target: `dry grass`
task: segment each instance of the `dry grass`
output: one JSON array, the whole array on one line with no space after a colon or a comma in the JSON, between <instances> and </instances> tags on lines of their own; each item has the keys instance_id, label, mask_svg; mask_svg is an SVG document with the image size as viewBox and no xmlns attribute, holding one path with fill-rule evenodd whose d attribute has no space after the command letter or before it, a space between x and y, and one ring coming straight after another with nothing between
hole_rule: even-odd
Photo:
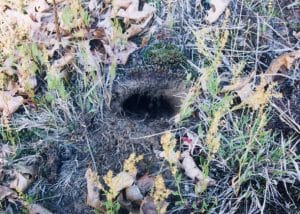
<instances>
[{"instance_id":1,"label":"dry grass","mask_svg":"<svg viewBox=\"0 0 300 214\"><path fill-rule=\"evenodd\" d=\"M176 162L169 157L164 161L155 162L156 171L151 174L157 177L155 189L172 189L172 194L168 190L161 200L170 202L167 213L295 213L299 212L300 196L300 184L299 121L292 116L294 109L283 110L268 96L263 105L257 105L257 109L241 104L239 97L233 92L222 93L222 87L226 84L231 84L256 70L254 78L259 83L259 75L267 69L271 61L282 53L299 49L299 41L290 32L299 30L300 22L290 23L286 22L294 18L292 13L299 13L300 4L290 1L263 1L245 0L231 1L229 8L215 24L209 25L204 22L206 3L200 11L196 10L194 1L177 0L171 1L154 1L149 1L157 6L157 16L166 21L163 26L159 26L158 36L153 35L148 46L163 43L172 43L185 54L190 65L183 65L181 69L188 75L186 82L191 87L182 102L178 115L171 119L174 126L170 130L177 140L168 145L164 145L161 149L171 148L179 153L185 151L187 146L181 139L193 134L198 140L191 153L198 166L206 176L213 178L217 184L213 186L200 188L175 167ZM71 47L75 51L76 59L66 70L74 71L70 77L44 80L43 76L51 66L40 58L37 63L37 74L43 82L33 94L28 92L36 104L35 110L26 104L21 111L14 114L9 122L1 126L0 142L15 144L23 151L22 144L39 154L39 149L34 148L40 140L47 146L52 143L59 148L67 149L84 150L79 156L67 161L63 166L66 170L60 174L55 183L50 185L41 175L32 191L27 194L31 196L39 195L38 202L47 202L47 195L43 188L48 188L54 192L72 187L74 180L82 185L85 181L82 176L86 166L92 165L94 170L101 168L106 170L108 166L102 167L97 158L104 149L98 148L92 137L98 128L111 123L109 105L113 97L112 90L116 81L121 81L117 78L129 70L135 70L135 65L147 67L148 65L138 65L133 59L141 59L143 50L135 55L127 66L104 65L88 60L83 47L75 42ZM18 45L30 44L30 39L22 40L23 28L12 29L4 21L1 25L0 44L3 51L0 55L0 67L7 57L15 58L15 53L11 51ZM290 70L283 74L293 87L299 87L299 61ZM277 111L292 132L287 133L269 122ZM141 145L146 138L154 138L169 130L161 130L158 134L154 133L134 139ZM112 144L120 139L111 140L114 130L103 130L102 137ZM155 159L154 149L147 145L143 145L144 155L151 159ZM34 61L32 57L42 54L42 53L21 58L25 67ZM118 210L114 197L110 197L108 210ZM69 192L70 198L84 190ZM124 149L118 144L114 149L119 153ZM118 172L122 171L119 163L124 160L116 160ZM270 92L261 87L261 94L265 95ZM128 146L135 150L137 146L133 143ZM18 39L10 40L15 33ZM274 86L274 90L280 88L280 81L278 86ZM59 193L62 199L65 193ZM164 64L159 62L159 68ZM122 127L123 131L129 127ZM130 154L123 154L122 158Z\"/></svg>"}]
</instances>

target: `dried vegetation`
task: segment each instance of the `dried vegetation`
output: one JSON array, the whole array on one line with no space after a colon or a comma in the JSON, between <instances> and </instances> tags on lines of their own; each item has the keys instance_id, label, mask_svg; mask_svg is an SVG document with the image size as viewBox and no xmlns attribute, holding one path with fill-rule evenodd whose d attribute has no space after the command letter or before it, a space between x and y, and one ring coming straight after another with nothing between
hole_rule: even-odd
<instances>
[{"instance_id":1,"label":"dried vegetation","mask_svg":"<svg viewBox=\"0 0 300 214\"><path fill-rule=\"evenodd\" d=\"M33 0L23 1L1 0L0 5L0 107L1 120L0 141L0 209L8 213L117 213L126 212L147 214L158 213L298 213L300 208L300 110L300 35L300 5L298 1L282 0L275 1L233 0L188 1L184 0Z\"/></svg>"}]
</instances>

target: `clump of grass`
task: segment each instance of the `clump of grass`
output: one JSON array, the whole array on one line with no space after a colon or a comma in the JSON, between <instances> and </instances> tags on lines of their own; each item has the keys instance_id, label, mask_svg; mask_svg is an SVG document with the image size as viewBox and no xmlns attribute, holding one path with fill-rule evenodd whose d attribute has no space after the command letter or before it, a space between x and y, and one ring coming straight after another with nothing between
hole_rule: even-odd
<instances>
[{"instance_id":1,"label":"clump of grass","mask_svg":"<svg viewBox=\"0 0 300 214\"><path fill-rule=\"evenodd\" d=\"M151 63L158 66L163 67L171 68L170 67L176 68L187 63L187 59L186 58L183 54L175 45L169 44L158 43L148 48L145 52L145 58Z\"/></svg>"}]
</instances>

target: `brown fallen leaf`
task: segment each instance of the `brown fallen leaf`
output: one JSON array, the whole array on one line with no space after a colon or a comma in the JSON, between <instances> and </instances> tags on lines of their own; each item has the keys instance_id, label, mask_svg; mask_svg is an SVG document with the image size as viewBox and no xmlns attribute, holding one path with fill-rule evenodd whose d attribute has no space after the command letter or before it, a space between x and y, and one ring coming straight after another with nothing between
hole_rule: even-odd
<instances>
[{"instance_id":1,"label":"brown fallen leaf","mask_svg":"<svg viewBox=\"0 0 300 214\"><path fill-rule=\"evenodd\" d=\"M124 208L131 212L133 211L133 207L132 202L128 200L125 198L125 194L121 194L123 193L119 194L118 198L117 199L118 203Z\"/></svg>"},{"instance_id":2,"label":"brown fallen leaf","mask_svg":"<svg viewBox=\"0 0 300 214\"><path fill-rule=\"evenodd\" d=\"M136 9L132 7L128 7L127 10L121 9L118 11L117 16L121 17L127 20L133 20L138 23L145 19L146 19L150 16L152 16L155 12L156 11L155 8L150 5L146 3L145 2L143 9L140 11L138 10L134 10ZM125 23L130 21L124 21Z\"/></svg>"},{"instance_id":3,"label":"brown fallen leaf","mask_svg":"<svg viewBox=\"0 0 300 214\"><path fill-rule=\"evenodd\" d=\"M112 178L112 186L114 190L114 193L117 194L122 190L128 187L129 187L134 183L135 179L133 176L126 172L123 171L121 172Z\"/></svg>"},{"instance_id":4,"label":"brown fallen leaf","mask_svg":"<svg viewBox=\"0 0 300 214\"><path fill-rule=\"evenodd\" d=\"M50 5L45 1L47 0L35 0L31 2L30 2L27 8L26 9L27 14L29 14L29 15L33 21L40 22L42 17L41 16L40 14L49 11L51 9Z\"/></svg>"},{"instance_id":5,"label":"brown fallen leaf","mask_svg":"<svg viewBox=\"0 0 300 214\"><path fill-rule=\"evenodd\" d=\"M151 16L149 16L143 23L139 24L131 24L129 28L126 30L125 34L128 39L141 33L147 26L153 17L153 15Z\"/></svg>"},{"instance_id":6,"label":"brown fallen leaf","mask_svg":"<svg viewBox=\"0 0 300 214\"><path fill-rule=\"evenodd\" d=\"M272 61L270 65L265 73L265 80L266 80L265 84L270 84L268 83L272 82L273 78L280 70L283 67L290 69L293 64L296 60L300 59L300 50L296 50L298 51L295 51L283 54L278 57Z\"/></svg>"},{"instance_id":7,"label":"brown fallen leaf","mask_svg":"<svg viewBox=\"0 0 300 214\"><path fill-rule=\"evenodd\" d=\"M132 201L130 202L137 201L142 201L144 197L141 192L138 186L137 185L133 185L131 186L126 188L125 191L126 196L127 200Z\"/></svg>"},{"instance_id":8,"label":"brown fallen leaf","mask_svg":"<svg viewBox=\"0 0 300 214\"><path fill-rule=\"evenodd\" d=\"M29 204L27 207L29 214L52 214L52 212L51 212L45 208L38 204Z\"/></svg>"},{"instance_id":9,"label":"brown fallen leaf","mask_svg":"<svg viewBox=\"0 0 300 214\"><path fill-rule=\"evenodd\" d=\"M256 74L256 71L252 71L252 73L248 76L242 78L236 79L235 78L232 82L234 83L232 85L224 86L222 90L223 93L232 91L236 91L241 89L247 85L251 82L252 82L252 81Z\"/></svg>"},{"instance_id":10,"label":"brown fallen leaf","mask_svg":"<svg viewBox=\"0 0 300 214\"><path fill-rule=\"evenodd\" d=\"M297 39L299 40L300 38L300 31L298 32L293 31L293 36Z\"/></svg>"},{"instance_id":11,"label":"brown fallen leaf","mask_svg":"<svg viewBox=\"0 0 300 214\"><path fill-rule=\"evenodd\" d=\"M6 17L11 21L9 22L16 23L20 26L24 26L27 28L25 29L30 29L29 33L32 34L35 30L39 28L39 24L33 21L30 17L30 16L24 14L18 11L12 10L6 10L5 13Z\"/></svg>"},{"instance_id":12,"label":"brown fallen leaf","mask_svg":"<svg viewBox=\"0 0 300 214\"><path fill-rule=\"evenodd\" d=\"M35 178L36 172L35 168L33 166L29 166L17 165L16 168L18 169L14 169L13 172L14 179L12 180L10 184L10 188L17 190L19 192L24 192L33 182Z\"/></svg>"},{"instance_id":13,"label":"brown fallen leaf","mask_svg":"<svg viewBox=\"0 0 300 214\"><path fill-rule=\"evenodd\" d=\"M187 176L193 180L197 184L201 186L203 185L204 187L216 185L216 181L213 179L203 174L203 172L199 169L194 160L190 155L188 151L186 151L181 154L182 161L181 166L181 168L184 169L186 176Z\"/></svg>"},{"instance_id":14,"label":"brown fallen leaf","mask_svg":"<svg viewBox=\"0 0 300 214\"><path fill-rule=\"evenodd\" d=\"M0 202L1 202L7 199L9 202L14 203L16 202L14 201L19 201L18 198L19 198L17 193L9 188L5 186L0 185Z\"/></svg>"},{"instance_id":15,"label":"brown fallen leaf","mask_svg":"<svg viewBox=\"0 0 300 214\"><path fill-rule=\"evenodd\" d=\"M3 159L4 159L14 154L15 154L16 150L15 147L13 147L7 144L0 144L0 160ZM0 164L1 166L1 161Z\"/></svg>"},{"instance_id":16,"label":"brown fallen leaf","mask_svg":"<svg viewBox=\"0 0 300 214\"><path fill-rule=\"evenodd\" d=\"M256 72L254 71L247 77L242 78L235 80L233 84L228 86L225 86L222 91L223 92L235 91L241 99L242 103L234 108L238 108L242 106L246 105L253 108L253 109L257 109L262 106L269 102L271 97L280 97L281 95L277 93L272 92L272 87L265 88L266 85L271 85L275 77L284 66L288 71L296 60L300 59L300 50L296 51L290 52L281 55L272 61L266 72L260 75L261 80L259 85L255 85L255 78Z\"/></svg>"},{"instance_id":17,"label":"brown fallen leaf","mask_svg":"<svg viewBox=\"0 0 300 214\"><path fill-rule=\"evenodd\" d=\"M74 54L72 53L67 53L59 59L53 62L55 63L52 64L52 68L56 70L60 70L67 65L68 65L72 63L74 58Z\"/></svg>"},{"instance_id":18,"label":"brown fallen leaf","mask_svg":"<svg viewBox=\"0 0 300 214\"><path fill-rule=\"evenodd\" d=\"M155 180L154 178L149 176L150 175L145 174L145 175L138 179L137 181L137 185L141 192L144 196L154 187L154 180Z\"/></svg>"},{"instance_id":19,"label":"brown fallen leaf","mask_svg":"<svg viewBox=\"0 0 300 214\"><path fill-rule=\"evenodd\" d=\"M0 181L2 181L4 177L5 173L5 172L6 171L1 168L6 164L8 160L7 159L8 157L14 155L16 151L17 150L13 147L7 144L1 144L0 147Z\"/></svg>"},{"instance_id":20,"label":"brown fallen leaf","mask_svg":"<svg viewBox=\"0 0 300 214\"><path fill-rule=\"evenodd\" d=\"M137 45L134 43L129 41L127 44L125 49L121 50L113 50L111 46L106 44L104 44L104 47L109 57L107 62L110 64L111 63L116 60L117 64L121 64L125 65L127 62L130 55L138 49Z\"/></svg>"},{"instance_id":21,"label":"brown fallen leaf","mask_svg":"<svg viewBox=\"0 0 300 214\"><path fill-rule=\"evenodd\" d=\"M230 2L230 0L210 0L210 4L211 8L210 9L207 13L207 16L205 17L205 21L210 24L211 24L217 21L218 19L225 10L229 4Z\"/></svg>"},{"instance_id":22,"label":"brown fallen leaf","mask_svg":"<svg viewBox=\"0 0 300 214\"><path fill-rule=\"evenodd\" d=\"M167 208L169 205L170 204L164 201L158 202L155 203L153 198L151 197L146 197L143 201L140 207L140 214L156 214L158 213L163 214L167 213Z\"/></svg>"},{"instance_id":23,"label":"brown fallen leaf","mask_svg":"<svg viewBox=\"0 0 300 214\"><path fill-rule=\"evenodd\" d=\"M133 0L105 0L106 5L107 4L112 3L114 8L114 10L119 10L121 8L125 8L125 9L129 7L130 5L131 3L132 5Z\"/></svg>"},{"instance_id":24,"label":"brown fallen leaf","mask_svg":"<svg viewBox=\"0 0 300 214\"><path fill-rule=\"evenodd\" d=\"M0 91L0 111L2 111L4 117L8 117L12 115L14 112L18 110L20 106L22 106L24 102L24 98L20 96L14 96L8 91Z\"/></svg>"},{"instance_id":25,"label":"brown fallen leaf","mask_svg":"<svg viewBox=\"0 0 300 214\"><path fill-rule=\"evenodd\" d=\"M64 2L66 0L55 0L56 4L58 4ZM53 4L53 0L45 0L48 2L46 3Z\"/></svg>"},{"instance_id":26,"label":"brown fallen leaf","mask_svg":"<svg viewBox=\"0 0 300 214\"><path fill-rule=\"evenodd\" d=\"M99 197L100 190L102 187L99 181L99 177L96 172L92 171L92 169L90 168L88 168L85 174L85 176L87 184L87 204L92 207L99 210L103 210L103 205L101 201L100 200L100 195Z\"/></svg>"},{"instance_id":27,"label":"brown fallen leaf","mask_svg":"<svg viewBox=\"0 0 300 214\"><path fill-rule=\"evenodd\" d=\"M150 197L146 197L143 201L140 208L140 213L143 214L156 214L157 212L157 208L155 204L153 199Z\"/></svg>"}]
</instances>

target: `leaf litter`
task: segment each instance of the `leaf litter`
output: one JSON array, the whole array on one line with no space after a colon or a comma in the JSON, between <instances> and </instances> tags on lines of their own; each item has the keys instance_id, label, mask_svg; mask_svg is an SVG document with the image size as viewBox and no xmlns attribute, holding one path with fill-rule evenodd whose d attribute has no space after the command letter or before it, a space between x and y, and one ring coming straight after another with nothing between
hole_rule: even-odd
<instances>
[{"instance_id":1,"label":"leaf litter","mask_svg":"<svg viewBox=\"0 0 300 214\"><path fill-rule=\"evenodd\" d=\"M103 49L99 52L90 46L86 46L85 50L89 57L97 61L99 56L102 63L107 64L115 63L118 64L126 64L130 55L140 47L131 40L131 38L146 32L149 28L154 17L156 9L148 3L144 3L142 8L139 8L139 0L124 0L107 1L103 4L96 1L90 1L89 7L100 19L94 24L92 28L88 27L89 23L88 11L83 8L79 1L62 0L56 1L56 6L58 23L55 22L56 16L53 1L39 0L33 0L26 4L23 11L18 9L13 3L4 1L0 3L0 14L3 18L5 24L1 34L10 36L13 35L9 26L13 26L13 30L27 37L28 42L37 44L37 50L41 56L39 63L48 63L48 72L52 75L60 78L64 78L66 73L62 71L69 64L72 68L72 63L76 63L75 51L72 47L75 40L81 43L85 42L89 44L91 40L98 40ZM18 51L14 50L15 46L25 41L19 40L8 42L0 40L0 46L6 50L7 63L0 67L0 74L3 73L12 87L8 87L6 82L0 84L0 110L4 118L8 118L32 97L33 92L37 86L36 73L31 70L36 66L27 66L27 68L20 68L14 69L14 65L19 63ZM24 63L34 64L38 62L28 58ZM11 75L17 73L18 79L14 80ZM54 56L58 52L60 56L57 60ZM18 56L12 58L8 57L11 54ZM62 37L58 40L58 34ZM72 1L72 7L69 6ZM23 30L18 32L19 28Z\"/></svg>"}]
</instances>

